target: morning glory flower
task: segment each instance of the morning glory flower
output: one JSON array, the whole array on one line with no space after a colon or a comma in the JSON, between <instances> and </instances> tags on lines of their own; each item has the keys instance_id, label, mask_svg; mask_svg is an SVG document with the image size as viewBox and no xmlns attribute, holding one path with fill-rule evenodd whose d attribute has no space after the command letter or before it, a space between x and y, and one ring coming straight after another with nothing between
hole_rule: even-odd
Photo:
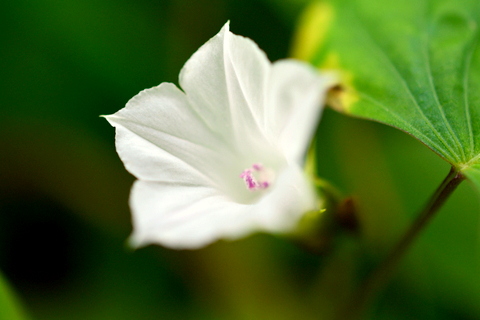
<instances>
[{"instance_id":1,"label":"morning glory flower","mask_svg":"<svg viewBox=\"0 0 480 320\"><path fill-rule=\"evenodd\" d=\"M130 199L134 229L131 239L133 246L156 244L178 249L202 247L219 239L236 239L257 231L280 233L291 231L305 212L317 209L318 200L311 183L302 170L305 153L320 116L327 89L332 86L332 77L320 74L307 64L292 60L279 61L272 64L252 40L230 33L228 22L218 34L201 47L186 63L180 73L179 82L183 91L170 83L163 83L156 87L142 91L128 102L125 108L105 118L116 128L116 149L127 170L138 179L132 188Z\"/></svg>"}]
</instances>

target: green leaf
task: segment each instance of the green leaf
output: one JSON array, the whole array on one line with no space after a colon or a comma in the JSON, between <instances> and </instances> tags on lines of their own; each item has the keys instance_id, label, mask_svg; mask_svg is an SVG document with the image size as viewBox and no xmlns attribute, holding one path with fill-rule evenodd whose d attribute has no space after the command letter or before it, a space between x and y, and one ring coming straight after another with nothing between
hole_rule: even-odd
<instances>
[{"instance_id":1,"label":"green leaf","mask_svg":"<svg viewBox=\"0 0 480 320\"><path fill-rule=\"evenodd\" d=\"M10 288L7 283L2 274L0 274L0 320L26 320L28 319L25 314L21 308L15 296Z\"/></svg>"},{"instance_id":2,"label":"green leaf","mask_svg":"<svg viewBox=\"0 0 480 320\"><path fill-rule=\"evenodd\" d=\"M299 39L319 39L315 45L309 44L308 56L302 55L321 68L341 69L342 85L332 93L330 104L336 109L348 114L381 122L398 128L414 136L468 177L480 189L480 55L478 48L480 13L480 0L407 0L392 2L381 0L332 0L314 3L300 28ZM310 32L317 32L320 36L302 34L302 30ZM305 52L301 47L294 52Z\"/></svg>"}]
</instances>

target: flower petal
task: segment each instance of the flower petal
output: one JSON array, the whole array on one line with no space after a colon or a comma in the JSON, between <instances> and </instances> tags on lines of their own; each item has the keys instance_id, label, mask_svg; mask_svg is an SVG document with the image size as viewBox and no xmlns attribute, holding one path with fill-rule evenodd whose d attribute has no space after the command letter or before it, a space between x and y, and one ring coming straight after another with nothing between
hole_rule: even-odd
<instances>
[{"instance_id":1,"label":"flower petal","mask_svg":"<svg viewBox=\"0 0 480 320\"><path fill-rule=\"evenodd\" d=\"M321 112L321 104L332 78L319 75L313 68L299 62L285 61L272 65L252 40L231 34L227 23L218 34L198 50L186 63L180 74L180 83L185 93L172 84L164 83L157 87L143 91L129 101L124 109L106 118L117 129L116 142L117 150L127 169L139 179L132 189L130 200L134 225L131 241L136 246L156 243L173 248L199 248L219 239L236 239L256 231L287 232L294 228L303 213L316 208L316 197L312 186L305 177L299 165ZM257 177L263 181L260 188L247 188L240 174L255 166Z\"/></svg>"},{"instance_id":2,"label":"flower petal","mask_svg":"<svg viewBox=\"0 0 480 320\"><path fill-rule=\"evenodd\" d=\"M264 231L280 233L290 231L295 225L304 212L315 208L315 198L312 188L306 181L299 167L289 167L280 176L274 188L256 203L252 204L239 204L225 197L213 188L175 185L146 181L137 181L132 190L130 204L133 212L134 230L131 240L134 246L139 246L155 243L177 249L193 249L205 246L219 239L236 239L257 231Z\"/></svg>"},{"instance_id":3,"label":"flower petal","mask_svg":"<svg viewBox=\"0 0 480 320\"><path fill-rule=\"evenodd\" d=\"M131 241L134 246L141 246L154 243L177 249L193 249L202 247L221 238L235 239L241 237L255 229L254 226L255 222L249 213L248 206L235 203L228 200L214 189L206 187L197 187L173 185L137 180L132 189L130 200L133 215L134 231L131 237Z\"/></svg>"},{"instance_id":4,"label":"flower petal","mask_svg":"<svg viewBox=\"0 0 480 320\"><path fill-rule=\"evenodd\" d=\"M251 141L244 141L250 137L263 137L261 131L264 126L264 113L263 109L265 98L265 91L269 69L271 65L266 56L252 40L232 34L227 23L218 34L201 47L186 63L180 73L180 85L184 90L190 102L202 116L206 122L220 134L227 138L230 142L241 148Z\"/></svg>"},{"instance_id":5,"label":"flower petal","mask_svg":"<svg viewBox=\"0 0 480 320\"><path fill-rule=\"evenodd\" d=\"M218 148L223 144L221 140L211 132L189 105L183 92L170 83L162 83L160 86L145 90L130 100L125 108L105 118L116 128L116 144L117 150L128 171L140 179L154 181L163 181L184 184L204 184L213 185L222 180L219 176L223 171L219 169L223 162L231 161L227 148Z\"/></svg>"},{"instance_id":6,"label":"flower petal","mask_svg":"<svg viewBox=\"0 0 480 320\"><path fill-rule=\"evenodd\" d=\"M276 140L288 159L301 163L311 138L314 132L322 112L327 90L334 84L335 80L332 74L320 74L312 67L299 61L291 60L282 60L274 63L271 71L268 92L268 99L265 114L265 118L272 137Z\"/></svg>"}]
</instances>

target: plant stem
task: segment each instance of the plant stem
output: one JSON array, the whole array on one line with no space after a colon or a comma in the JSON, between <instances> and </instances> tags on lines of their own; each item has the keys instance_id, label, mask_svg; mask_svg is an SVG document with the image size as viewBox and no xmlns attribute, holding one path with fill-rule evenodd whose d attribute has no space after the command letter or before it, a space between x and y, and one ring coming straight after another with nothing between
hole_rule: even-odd
<instances>
[{"instance_id":1,"label":"plant stem","mask_svg":"<svg viewBox=\"0 0 480 320\"><path fill-rule=\"evenodd\" d=\"M452 167L447 176L433 194L425 206L411 226L395 246L390 253L370 274L354 294L351 303L338 319L347 320L360 318L367 307L374 298L377 293L385 286L402 257L420 233L457 187L465 178L456 168Z\"/></svg>"}]
</instances>

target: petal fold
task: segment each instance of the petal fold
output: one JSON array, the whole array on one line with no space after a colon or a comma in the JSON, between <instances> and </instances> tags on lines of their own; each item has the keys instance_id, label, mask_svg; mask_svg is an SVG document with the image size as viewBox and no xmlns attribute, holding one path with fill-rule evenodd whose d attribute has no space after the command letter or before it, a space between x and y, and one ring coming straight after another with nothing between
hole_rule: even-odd
<instances>
[{"instance_id":1,"label":"petal fold","mask_svg":"<svg viewBox=\"0 0 480 320\"><path fill-rule=\"evenodd\" d=\"M231 143L240 148L251 141L244 140L251 136L263 137L262 130L264 126L264 114L265 90L267 83L269 69L271 65L263 51L251 40L234 34L229 31L229 24L227 23L218 34L201 47L186 63L181 71L179 79L181 87L186 93L188 100L214 131L225 137Z\"/></svg>"},{"instance_id":2,"label":"petal fold","mask_svg":"<svg viewBox=\"0 0 480 320\"><path fill-rule=\"evenodd\" d=\"M268 92L268 96L265 111L265 117L270 134L275 138L288 159L301 163L315 130L322 113L327 91L335 84L335 76L331 74L321 74L314 68L302 62L293 60L281 60L274 63L271 71Z\"/></svg>"}]
</instances>

